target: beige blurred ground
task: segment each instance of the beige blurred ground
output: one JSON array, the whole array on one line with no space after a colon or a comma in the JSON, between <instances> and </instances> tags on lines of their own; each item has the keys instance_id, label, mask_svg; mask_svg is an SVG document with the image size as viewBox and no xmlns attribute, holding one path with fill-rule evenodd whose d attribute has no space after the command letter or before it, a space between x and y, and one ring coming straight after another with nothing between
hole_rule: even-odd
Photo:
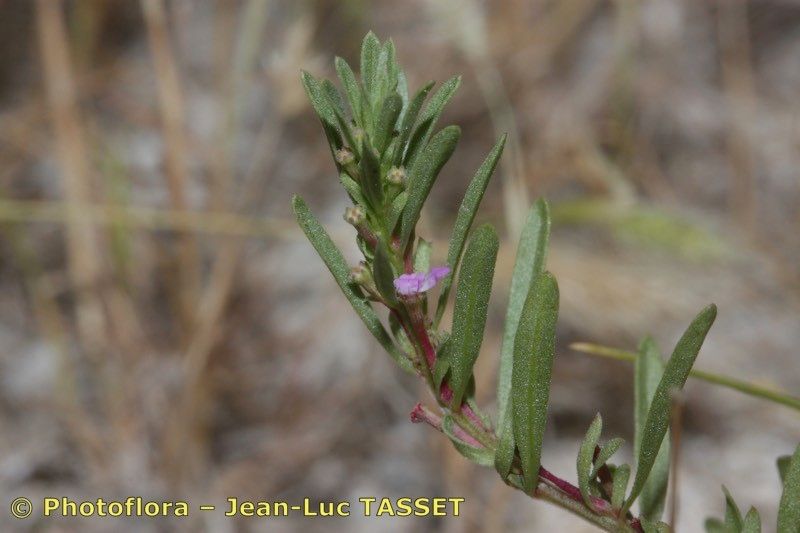
<instances>
[{"instance_id":1,"label":"beige blurred ground","mask_svg":"<svg viewBox=\"0 0 800 533\"><path fill-rule=\"evenodd\" d=\"M407 414L423 390L393 366L350 311L318 259L293 224L288 201L295 191L304 195L354 262L358 256L341 214L346 204L319 128L299 84L300 68L331 77L334 54L355 62L360 39L369 28L394 40L413 87L463 72L463 86L443 119L463 127L462 141L432 194L423 228L443 259L451 221L468 179L501 130L513 139L478 218L495 223L505 236L478 383L480 399L489 406L516 231L532 198L547 195L555 215L550 266L562 285L562 309L545 465L572 480L578 441L597 409L605 415L607 436L631 437L631 371L622 363L590 359L567 348L582 339L631 349L649 331L667 351L696 311L713 300L721 311L697 366L795 392L800 392L798 298L800 247L800 5L790 0L502 1L208 1L0 0L0 505L19 495L119 499L130 495L221 504L227 496L258 499L354 499L360 496L441 495L466 497L465 516L457 520L370 520L232 519L196 512L183 521L31 519L21 523L0 512L2 531L585 531L581 522L505 488L490 470L468 466L437 433L409 424ZM722 513L722 482L743 506L756 505L771 532L780 489L773 459L790 452L800 439L799 413L692 381L686 388L678 531L699 531L706 515Z\"/></svg>"}]
</instances>

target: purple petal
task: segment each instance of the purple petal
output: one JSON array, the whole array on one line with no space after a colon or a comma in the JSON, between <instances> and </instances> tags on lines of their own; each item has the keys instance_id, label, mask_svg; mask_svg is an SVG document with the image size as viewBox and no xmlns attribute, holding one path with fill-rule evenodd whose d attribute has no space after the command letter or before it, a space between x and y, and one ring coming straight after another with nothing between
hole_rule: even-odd
<instances>
[{"instance_id":1,"label":"purple petal","mask_svg":"<svg viewBox=\"0 0 800 533\"><path fill-rule=\"evenodd\" d=\"M403 274L394 280L394 284L395 288L399 294L406 296L422 293L427 291L434 287L439 281L450 273L450 268L447 266L434 267L429 273L416 272L408 274Z\"/></svg>"},{"instance_id":2,"label":"purple petal","mask_svg":"<svg viewBox=\"0 0 800 533\"><path fill-rule=\"evenodd\" d=\"M435 282L438 282L449 274L451 270L450 267L445 265L446 266L440 266L432 268L429 274L433 279L434 277Z\"/></svg>"},{"instance_id":3,"label":"purple petal","mask_svg":"<svg viewBox=\"0 0 800 533\"><path fill-rule=\"evenodd\" d=\"M414 273L404 274L395 279L393 283L398 293L405 296L417 294L423 290L421 288L425 280L426 275L424 273L416 272Z\"/></svg>"}]
</instances>

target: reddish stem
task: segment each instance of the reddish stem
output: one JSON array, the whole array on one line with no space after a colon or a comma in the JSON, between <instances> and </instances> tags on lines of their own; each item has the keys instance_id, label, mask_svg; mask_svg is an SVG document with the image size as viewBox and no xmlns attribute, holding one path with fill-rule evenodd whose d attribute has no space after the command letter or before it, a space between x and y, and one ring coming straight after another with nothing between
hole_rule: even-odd
<instances>
[{"instance_id":1,"label":"reddish stem","mask_svg":"<svg viewBox=\"0 0 800 533\"><path fill-rule=\"evenodd\" d=\"M424 322L424 317L418 302L412 302L408 307L414 333L418 340L423 350L429 368L432 372L436 361L436 353L432 343L428 335Z\"/></svg>"},{"instance_id":2,"label":"reddish stem","mask_svg":"<svg viewBox=\"0 0 800 533\"><path fill-rule=\"evenodd\" d=\"M368 245L368 246L374 250L377 245L377 238L374 233L363 224L356 227L358 233L364 240Z\"/></svg>"},{"instance_id":3,"label":"reddish stem","mask_svg":"<svg viewBox=\"0 0 800 533\"><path fill-rule=\"evenodd\" d=\"M580 489L567 481L558 477L540 465L539 476L544 479L547 480L572 499L580 502L584 502ZM591 496L591 500L597 510L603 512L611 512L613 511L606 500Z\"/></svg>"},{"instance_id":4,"label":"reddish stem","mask_svg":"<svg viewBox=\"0 0 800 533\"><path fill-rule=\"evenodd\" d=\"M431 411L420 403L417 403L413 410L411 411L410 416L412 423L419 423L423 422L428 424L443 433L442 418ZM483 446L479 441L469 434L458 425L454 425L453 432L456 437L468 444L475 447L482 448Z\"/></svg>"}]
</instances>

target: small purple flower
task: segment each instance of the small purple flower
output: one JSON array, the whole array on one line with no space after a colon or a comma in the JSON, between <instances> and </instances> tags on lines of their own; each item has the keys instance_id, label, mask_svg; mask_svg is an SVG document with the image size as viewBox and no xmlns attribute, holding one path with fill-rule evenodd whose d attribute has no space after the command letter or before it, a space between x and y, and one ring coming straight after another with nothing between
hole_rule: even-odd
<instances>
[{"instance_id":1,"label":"small purple flower","mask_svg":"<svg viewBox=\"0 0 800 533\"><path fill-rule=\"evenodd\" d=\"M416 272L402 275L394 280L394 286L399 295L410 296L423 293L431 289L442 279L450 273L450 267L446 266L433 267L428 273L420 272Z\"/></svg>"}]
</instances>

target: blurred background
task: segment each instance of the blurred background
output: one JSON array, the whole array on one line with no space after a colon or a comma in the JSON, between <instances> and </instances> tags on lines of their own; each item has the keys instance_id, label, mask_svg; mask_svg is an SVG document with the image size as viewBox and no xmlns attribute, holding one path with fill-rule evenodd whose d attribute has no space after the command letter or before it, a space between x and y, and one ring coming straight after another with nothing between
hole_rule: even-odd
<instances>
[{"instance_id":1,"label":"blurred background","mask_svg":"<svg viewBox=\"0 0 800 533\"><path fill-rule=\"evenodd\" d=\"M352 229L340 218L346 205L324 137L299 82L300 69L331 78L335 54L357 64L359 44L367 29L394 40L412 88L461 73L465 81L441 121L462 126L462 140L433 191L420 232L435 242L434 257L443 262L450 228L468 180L501 131L512 139L478 216L503 234L486 341L478 369L478 397L491 411L504 308L519 228L532 199L545 194L554 214L549 265L561 283L562 305L545 465L573 482L578 442L598 409L603 413L607 438L618 435L632 441L632 376L629 364L592 358L568 348L578 340L631 349L649 332L667 354L697 310L714 300L721 311L696 366L798 394L800 251L800 4L791 0L486 0L331 1L0 0L0 503L18 496L123 499L129 495L223 505L225 498L338 500L369 496L455 496L467 498L461 519L235 519L194 511L188 519L13 519L2 512L2 531L476 531L592 531L580 521L504 486L492 470L470 466L439 434L408 421L408 412L423 395L421 384L400 372L369 336L292 220L290 194L301 193L354 263L358 260ZM685 390L679 469L679 531L700 531L705 516L723 514L722 482L745 509L754 504L771 531L781 488L773 461L800 442L799 412L691 380Z\"/></svg>"}]
</instances>

